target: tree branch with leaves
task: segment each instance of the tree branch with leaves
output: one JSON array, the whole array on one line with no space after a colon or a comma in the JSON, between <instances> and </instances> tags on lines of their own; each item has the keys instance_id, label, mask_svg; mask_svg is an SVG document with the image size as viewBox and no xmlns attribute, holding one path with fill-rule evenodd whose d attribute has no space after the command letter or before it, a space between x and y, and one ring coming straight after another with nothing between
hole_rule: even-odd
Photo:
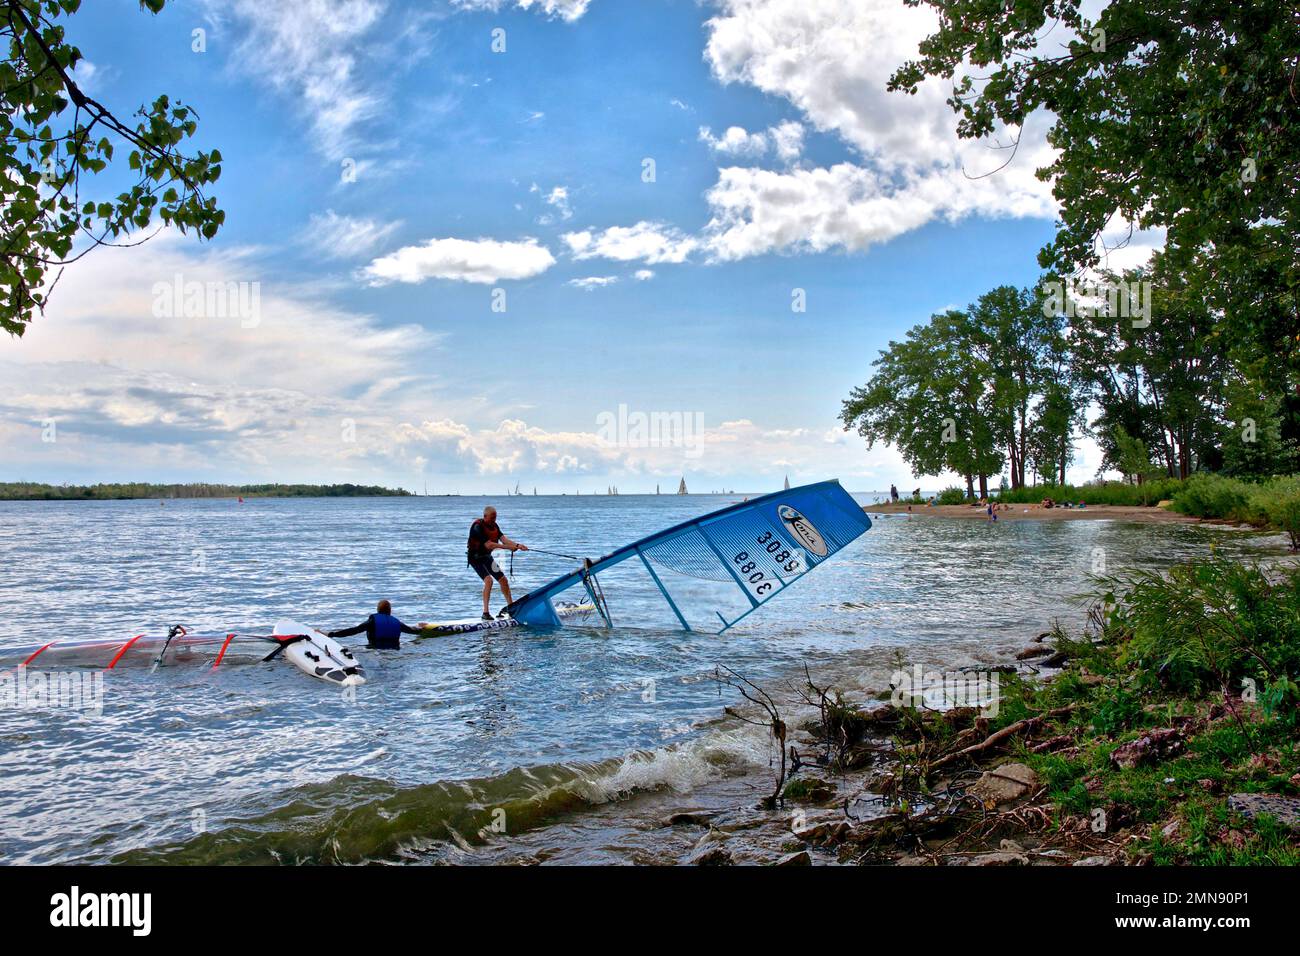
<instances>
[{"instance_id":1,"label":"tree branch with leaves","mask_svg":"<svg viewBox=\"0 0 1300 956\"><path fill-rule=\"evenodd\" d=\"M45 306L63 268L99 246L137 244L145 239L122 241L154 224L213 239L226 216L204 189L217 181L221 173L221 154L216 150L185 153L181 146L198 132L197 112L163 94L126 121L85 92L75 79L76 65L85 57L67 38L65 24L79 10L82 0L0 0L0 39L8 53L0 68L0 328L18 337ZM120 146L127 149L126 167L136 175L134 183L113 197L91 198L87 179L108 171ZM141 8L157 15L167 0L140 0Z\"/></svg>"}]
</instances>

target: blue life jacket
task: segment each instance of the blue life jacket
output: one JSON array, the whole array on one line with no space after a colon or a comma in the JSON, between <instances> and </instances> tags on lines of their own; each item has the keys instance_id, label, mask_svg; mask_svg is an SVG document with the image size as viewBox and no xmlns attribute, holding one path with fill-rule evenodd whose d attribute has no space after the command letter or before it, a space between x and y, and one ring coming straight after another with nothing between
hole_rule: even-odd
<instances>
[{"instance_id":1,"label":"blue life jacket","mask_svg":"<svg viewBox=\"0 0 1300 956\"><path fill-rule=\"evenodd\" d=\"M374 627L373 632L369 637L373 647L381 649L400 649L401 622L394 616L386 614L376 613L372 617Z\"/></svg>"}]
</instances>

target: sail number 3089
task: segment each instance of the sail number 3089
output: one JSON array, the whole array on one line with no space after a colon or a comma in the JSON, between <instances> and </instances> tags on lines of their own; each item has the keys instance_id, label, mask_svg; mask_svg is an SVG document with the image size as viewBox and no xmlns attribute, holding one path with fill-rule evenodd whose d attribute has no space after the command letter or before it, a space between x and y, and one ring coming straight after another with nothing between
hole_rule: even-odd
<instances>
[{"instance_id":1,"label":"sail number 3089","mask_svg":"<svg viewBox=\"0 0 1300 956\"><path fill-rule=\"evenodd\" d=\"M747 550L734 555L733 561L739 574L744 578L755 596L761 597L773 590L775 584L760 567ZM800 562L770 530L756 539L756 544L761 546L774 562L788 572L796 571Z\"/></svg>"}]
</instances>

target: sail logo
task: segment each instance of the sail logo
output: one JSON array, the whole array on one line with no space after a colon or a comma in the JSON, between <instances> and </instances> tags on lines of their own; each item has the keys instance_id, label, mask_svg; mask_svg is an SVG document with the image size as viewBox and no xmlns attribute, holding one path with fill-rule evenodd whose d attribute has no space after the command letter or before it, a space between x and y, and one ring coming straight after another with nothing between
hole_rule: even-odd
<instances>
[{"instance_id":1,"label":"sail logo","mask_svg":"<svg viewBox=\"0 0 1300 956\"><path fill-rule=\"evenodd\" d=\"M788 505L780 505L778 509L778 514L785 526L790 532L807 550L820 557L825 557L828 553L827 545L823 537L815 527L802 513Z\"/></svg>"}]
</instances>

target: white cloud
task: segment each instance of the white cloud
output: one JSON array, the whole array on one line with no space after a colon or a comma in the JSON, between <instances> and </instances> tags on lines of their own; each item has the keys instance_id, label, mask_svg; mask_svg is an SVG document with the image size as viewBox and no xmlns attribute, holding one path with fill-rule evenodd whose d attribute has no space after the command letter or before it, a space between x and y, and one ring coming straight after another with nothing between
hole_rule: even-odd
<instances>
[{"instance_id":1,"label":"white cloud","mask_svg":"<svg viewBox=\"0 0 1300 956\"><path fill-rule=\"evenodd\" d=\"M83 92L90 95L98 95L100 83L104 79L106 71L91 61L83 58L75 66L72 73L72 78ZM110 70L109 75L115 72Z\"/></svg>"},{"instance_id":2,"label":"white cloud","mask_svg":"<svg viewBox=\"0 0 1300 956\"><path fill-rule=\"evenodd\" d=\"M917 44L935 28L934 13L888 0L720 0L721 13L709 20L706 56L715 76L723 83L745 83L792 102L816 129L839 136L861 159L821 169L779 172L726 167L707 196L714 214L705 238L715 259L732 259L775 251L819 252L837 248L858 251L940 218L952 221L967 215L1054 217L1056 209L1048 184L1037 181L1033 170L1050 162L1052 154L1044 139L1047 121L1029 123L1012 164L994 175L979 178L1006 162L1010 152L992 143L958 140L955 118L946 101L951 84L936 80L924 82L915 97L885 91L890 72L917 53ZM784 123L765 135L783 159L797 158L802 148L803 126ZM719 141L752 146L752 140L730 133ZM1002 140L1010 142L1018 131L1010 130Z\"/></svg>"},{"instance_id":3,"label":"white cloud","mask_svg":"<svg viewBox=\"0 0 1300 956\"><path fill-rule=\"evenodd\" d=\"M379 246L401 225L400 221L385 223L372 219L366 219L340 215L328 209L324 214L313 214L300 237L301 241L311 246L328 259L348 259L372 253Z\"/></svg>"},{"instance_id":4,"label":"white cloud","mask_svg":"<svg viewBox=\"0 0 1300 956\"><path fill-rule=\"evenodd\" d=\"M802 150L805 130L801 123L787 121L765 131L752 133L739 126L731 126L720 136L714 136L710 128L706 126L699 127L699 139L717 153L730 156L758 159L773 151L783 161L790 162L798 158Z\"/></svg>"},{"instance_id":5,"label":"white cloud","mask_svg":"<svg viewBox=\"0 0 1300 956\"><path fill-rule=\"evenodd\" d=\"M455 7L470 10L488 10L496 13L503 7L515 6L524 10L536 9L548 17L557 17L569 22L575 21L584 15L592 0L452 0Z\"/></svg>"},{"instance_id":6,"label":"white cloud","mask_svg":"<svg viewBox=\"0 0 1300 956\"><path fill-rule=\"evenodd\" d=\"M911 9L892 0L720 0L721 13L707 21L708 39L704 58L722 83L745 83L791 102L820 130L835 132L864 154L888 156L891 162L915 161L926 165L934 155L951 155L955 140L951 110L944 103L947 93L944 83L928 82L915 98L884 89L891 71L916 54L918 45L938 23L933 13L925 9Z\"/></svg>"},{"instance_id":7,"label":"white cloud","mask_svg":"<svg viewBox=\"0 0 1300 956\"><path fill-rule=\"evenodd\" d=\"M785 161L790 162L798 158L802 152L805 133L804 125L794 121L786 121L767 131L778 157Z\"/></svg>"},{"instance_id":8,"label":"white cloud","mask_svg":"<svg viewBox=\"0 0 1300 956\"><path fill-rule=\"evenodd\" d=\"M1153 254L1164 247L1166 239L1165 228L1141 229L1118 216L1114 216L1108 226L1098 237L1094 245L1100 258L1099 268L1119 272L1144 266L1148 264Z\"/></svg>"},{"instance_id":9,"label":"white cloud","mask_svg":"<svg viewBox=\"0 0 1300 956\"><path fill-rule=\"evenodd\" d=\"M598 472L603 474L624 467L625 452L607 444L594 432L547 431L517 419L506 419L493 428L474 429L453 420L426 421L403 424L394 434L395 452L424 472L439 474L562 476Z\"/></svg>"},{"instance_id":10,"label":"white cloud","mask_svg":"<svg viewBox=\"0 0 1300 956\"><path fill-rule=\"evenodd\" d=\"M218 24L230 13L248 28L237 49L237 64L243 69L268 81L272 86L292 96L312 126L314 138L323 154L332 159L341 159L359 144L354 128L379 113L384 104L383 96L363 78L358 52L365 39L384 16L386 4L380 0L300 0L294 3L266 3L261 0L236 0L230 5L217 5L208 0L207 9Z\"/></svg>"},{"instance_id":11,"label":"white cloud","mask_svg":"<svg viewBox=\"0 0 1300 956\"><path fill-rule=\"evenodd\" d=\"M646 281L654 278L655 272L649 269L638 269L634 274L634 278L638 281Z\"/></svg>"},{"instance_id":12,"label":"white cloud","mask_svg":"<svg viewBox=\"0 0 1300 956\"><path fill-rule=\"evenodd\" d=\"M572 218L573 212L567 187L555 186L545 194L543 201L555 211L538 218L538 223L542 225L549 225L557 221L563 221ZM530 188L530 193L541 194L542 190L535 182Z\"/></svg>"},{"instance_id":13,"label":"white cloud","mask_svg":"<svg viewBox=\"0 0 1300 956\"><path fill-rule=\"evenodd\" d=\"M1007 216L1051 215L1037 194L1026 194L1002 188L996 180L965 181L958 170L949 169L907 176L897 186L870 168L844 163L831 167L780 172L736 166L720 170L718 183L706 194L714 215L707 228L709 252L719 260L732 260L773 251L823 252L835 249L861 251L940 218L953 221L973 212Z\"/></svg>"},{"instance_id":14,"label":"white cloud","mask_svg":"<svg viewBox=\"0 0 1300 956\"><path fill-rule=\"evenodd\" d=\"M611 227L599 232L583 231L565 234L561 237L576 259L604 258L623 262L642 261L648 264L682 263L699 247L699 241L677 229L662 223L642 221L631 227Z\"/></svg>"},{"instance_id":15,"label":"white cloud","mask_svg":"<svg viewBox=\"0 0 1300 956\"><path fill-rule=\"evenodd\" d=\"M817 461L819 472L861 481L894 455L885 448L867 455L857 439L821 429L764 427L747 420L703 428L695 448L618 446L599 433L597 418L585 427L549 430L465 399L460 382L447 391L427 371L436 365L439 337L413 325L385 326L367 315L350 312L307 290L271 284L258 270L265 257L256 249L197 252L170 233L140 248L101 250L67 273L49 310L21 339L0 338L0 375L7 386L0 400L0 457L12 477L51 480L362 481L418 488L425 478L446 488L446 476L466 475L466 490L486 490L491 476L513 474L550 490L574 490L585 476L598 486L623 476L638 489L651 490L656 482L674 482L679 474L737 484L758 473L777 487L785 470L798 478L798 462ZM245 328L236 318L159 316L153 307L155 284L172 282L177 275L187 282L263 282L260 322ZM41 442L43 422L57 421L58 442ZM355 426L355 442L342 436Z\"/></svg>"},{"instance_id":16,"label":"white cloud","mask_svg":"<svg viewBox=\"0 0 1300 956\"><path fill-rule=\"evenodd\" d=\"M46 315L34 322L22 339L0 338L0 375L8 386L0 402L0 457L12 473L117 480L184 474L186 480L246 478L280 473L287 480L319 481L357 473L369 456L379 454L392 428L382 418L426 406L434 386L419 372L435 357L441 337L413 325L385 326L368 315L343 310L310 290L279 283L261 271L262 251L248 248L196 253L173 233L164 233L143 246L130 249L102 249L67 272ZM256 313L169 314L170 291L178 283L220 287L239 282L258 289ZM39 424L50 418L58 424L58 442L42 444ZM355 421L360 438L355 444L341 441L342 422ZM328 463L314 478L309 462Z\"/></svg>"},{"instance_id":17,"label":"white cloud","mask_svg":"<svg viewBox=\"0 0 1300 956\"><path fill-rule=\"evenodd\" d=\"M430 240L420 245L407 246L375 260L362 271L372 285L381 285L393 282L419 283L429 279L442 279L488 284L504 279L515 280L529 278L547 271L556 261L551 253L533 237L511 243L486 239L472 240L447 238Z\"/></svg>"},{"instance_id":18,"label":"white cloud","mask_svg":"<svg viewBox=\"0 0 1300 956\"><path fill-rule=\"evenodd\" d=\"M614 284L618 282L618 278L614 276L595 276L570 280L567 284L585 291L590 292L598 288L606 287Z\"/></svg>"},{"instance_id":19,"label":"white cloud","mask_svg":"<svg viewBox=\"0 0 1300 956\"><path fill-rule=\"evenodd\" d=\"M713 135L710 127L702 126L699 130L699 139L716 152L729 155L759 157L768 152L769 142L765 133L749 133L743 127L731 126L719 137Z\"/></svg>"}]
</instances>

